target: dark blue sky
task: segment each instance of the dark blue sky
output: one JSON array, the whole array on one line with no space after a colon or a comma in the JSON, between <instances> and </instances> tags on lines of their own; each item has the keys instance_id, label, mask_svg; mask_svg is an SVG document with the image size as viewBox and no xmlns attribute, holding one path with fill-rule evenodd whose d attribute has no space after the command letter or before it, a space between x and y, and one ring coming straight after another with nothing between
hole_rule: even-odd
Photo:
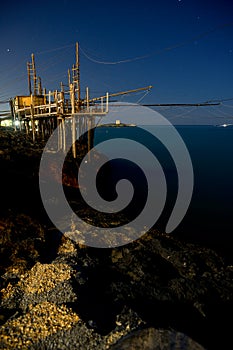
<instances>
[{"instance_id":1,"label":"dark blue sky","mask_svg":"<svg viewBox=\"0 0 233 350\"><path fill-rule=\"evenodd\" d=\"M28 93L26 63L30 58L31 52L35 53L37 72L47 90L58 89L60 81L67 82L67 70L74 63L75 45L76 40L80 43L81 82L83 90L88 84L93 96L107 91L112 92L130 89L152 84L154 88L141 102L146 103L177 103L200 102L216 99L233 98L233 1L200 0L122 1L41 1L37 2L23 0L15 2L5 2L1 5L0 22L0 101L16 95ZM158 109L174 123L190 124L233 122L233 100L228 100L219 107L197 108L180 108ZM127 62L116 64L96 63L92 61L109 62L116 62L133 58ZM124 101L136 101L143 95L139 95L133 98L128 96ZM141 59L133 60L142 56L147 56Z\"/></svg>"}]
</instances>

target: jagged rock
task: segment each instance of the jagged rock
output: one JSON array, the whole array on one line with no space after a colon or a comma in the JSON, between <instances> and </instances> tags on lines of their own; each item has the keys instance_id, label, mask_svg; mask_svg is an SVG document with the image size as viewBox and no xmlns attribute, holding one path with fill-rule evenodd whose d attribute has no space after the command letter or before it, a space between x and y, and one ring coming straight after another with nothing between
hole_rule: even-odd
<instances>
[{"instance_id":1,"label":"jagged rock","mask_svg":"<svg viewBox=\"0 0 233 350\"><path fill-rule=\"evenodd\" d=\"M2 306L9 309L13 307L19 309L26 310L28 306L47 301L57 304L72 302L74 302L77 298L70 283L72 271L68 265L59 263L44 264L36 263L27 273L21 276L19 282L12 289L11 285L2 290L3 297Z\"/></svg>"},{"instance_id":2,"label":"jagged rock","mask_svg":"<svg viewBox=\"0 0 233 350\"><path fill-rule=\"evenodd\" d=\"M10 212L6 217L1 219L0 240L0 251L2 259L1 264L2 283L12 280L18 280L22 274L32 267L34 263L38 261L45 243L45 238L44 227L38 222L36 220L25 214L21 213Z\"/></svg>"},{"instance_id":3,"label":"jagged rock","mask_svg":"<svg viewBox=\"0 0 233 350\"><path fill-rule=\"evenodd\" d=\"M54 350L59 343L62 349L69 343L70 349L74 349L77 344L81 344L80 336L76 342L75 337L79 332L83 332L83 349L106 349L134 330L140 329L141 325L151 325L156 331L152 331L155 342L159 339L161 348L168 340L171 335L178 345L182 338L188 345L190 349L201 349L196 342L209 349L224 348L229 341L228 324L224 317L232 312L232 269L224 264L223 260L211 250L180 242L169 236L153 231L126 247L108 250L94 249L86 247L81 247L64 237L61 241L57 256L51 263L42 264L38 263L22 276L17 284L13 286L9 284L5 291L2 306L6 309L20 310L25 314L31 305L35 306L47 302L58 306L68 302L80 319L79 323L69 330L64 329L49 336L46 340L38 339L39 345L33 344L33 349L44 349L48 346ZM121 310L126 306L135 310L128 327L129 313L125 313L124 322L119 317ZM87 342L87 333L90 338L90 347ZM146 341L142 332L141 341ZM158 329L164 329L163 333L158 333ZM74 340L68 341L68 336Z\"/></svg>"}]
</instances>

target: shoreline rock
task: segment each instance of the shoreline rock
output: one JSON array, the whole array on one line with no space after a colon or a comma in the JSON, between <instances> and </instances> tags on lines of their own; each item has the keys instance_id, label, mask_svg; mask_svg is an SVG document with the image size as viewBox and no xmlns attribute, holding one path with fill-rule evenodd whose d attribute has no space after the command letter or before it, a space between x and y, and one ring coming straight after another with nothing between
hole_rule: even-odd
<instances>
[{"instance_id":1,"label":"shoreline rock","mask_svg":"<svg viewBox=\"0 0 233 350\"><path fill-rule=\"evenodd\" d=\"M81 248L67 238L63 237L56 257L51 263L42 263L38 262L25 274L21 275L18 282L13 286L9 283L7 287L2 290L2 300L1 305L5 312L12 309L17 313L3 324L2 333L3 340L7 339L15 344L13 338L17 335L26 342L31 333L30 328L24 327L25 332L22 336L19 330L15 332L15 322L22 323L29 311L39 308L46 314L47 304L57 308L68 307L80 321L77 325L59 330L44 339L40 338L38 332L36 342L30 345L30 349L56 349L66 349L65 344L69 343L70 349L75 349L78 343L82 350L81 343L82 336L84 343L83 349L107 349L106 342L112 345L133 331L152 327L155 333L160 329L167 333L172 330L173 334L184 334L190 344L190 349L201 349L201 345L206 349L225 348L231 337L228 331L228 323L226 316L231 314L233 289L232 282L233 270L225 265L223 260L213 251L180 242L166 235L152 231L137 241L125 247L108 250L103 254L98 250L85 247ZM120 320L123 311L124 323ZM73 343L69 340L72 333ZM157 333L154 340L159 339ZM196 343L200 344L198 348Z\"/></svg>"},{"instance_id":2,"label":"shoreline rock","mask_svg":"<svg viewBox=\"0 0 233 350\"><path fill-rule=\"evenodd\" d=\"M224 257L219 256L214 250L180 240L175 237L152 230L133 243L114 249L96 249L77 244L57 231L44 214L35 183L38 177L38 162L41 150L38 145L38 152L25 141L23 135L0 129L0 138L4 139L0 160L1 166L6 167L6 174L2 174L3 179L2 186L9 185L9 193L1 204L0 231L2 264L1 269L1 337L3 349L85 349L90 350L117 349L121 346L133 347L134 341L158 342L158 349L165 349L168 339L173 339L174 348L183 340L190 349L226 349L231 342L231 326L227 319L233 313L233 267L226 264ZM81 211L94 223L97 217L93 217L81 207ZM32 193L25 191L24 184L33 184ZM19 184L13 183L13 179L20 180ZM28 163L24 169L18 165Z\"/></svg>"}]
</instances>

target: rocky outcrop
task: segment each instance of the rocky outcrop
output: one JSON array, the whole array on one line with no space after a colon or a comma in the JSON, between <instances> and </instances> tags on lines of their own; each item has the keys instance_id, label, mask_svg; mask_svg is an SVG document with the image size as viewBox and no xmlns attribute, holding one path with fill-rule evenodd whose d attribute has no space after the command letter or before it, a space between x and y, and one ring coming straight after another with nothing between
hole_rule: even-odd
<instances>
[{"instance_id":1,"label":"rocky outcrop","mask_svg":"<svg viewBox=\"0 0 233 350\"><path fill-rule=\"evenodd\" d=\"M175 348L184 349L213 349L226 348L231 338L228 322L226 316L231 314L233 289L232 282L233 272L215 252L208 249L180 242L169 236L152 231L139 240L125 247L109 250L93 249L76 245L67 238L63 237L54 260L49 263L37 263L30 269L19 277L19 281L13 285L9 282L2 292L2 305L4 312L12 310L13 316L4 323L2 333L3 340L11 348L11 344L15 344L15 337L25 344L30 343L30 349L66 349L69 343L69 349L107 349L115 344L114 349L137 349L133 344L143 344L145 349L153 344L153 349L169 349L168 345ZM30 329L30 318L47 325L42 333ZM61 316L61 320L53 319L53 313L57 317ZM14 349L21 349L24 345L20 345Z\"/></svg>"},{"instance_id":2,"label":"rocky outcrop","mask_svg":"<svg viewBox=\"0 0 233 350\"><path fill-rule=\"evenodd\" d=\"M153 230L128 245L113 249L97 249L79 245L57 231L43 213L43 208L38 196L38 188L35 184L38 178L38 163L41 148L30 147L30 140L22 147L23 135L0 129L0 135L4 140L0 160L2 172L1 186L8 188L8 193L2 198L0 223L1 263L1 349L76 349L86 350L119 349L167 349L211 350L227 349L232 342L230 317L233 311L233 267L229 265L214 250L179 240L175 237ZM83 218L88 218L88 223L102 222L104 227L106 218L95 216L80 204L76 203ZM69 237L75 228L70 227Z\"/></svg>"}]
</instances>

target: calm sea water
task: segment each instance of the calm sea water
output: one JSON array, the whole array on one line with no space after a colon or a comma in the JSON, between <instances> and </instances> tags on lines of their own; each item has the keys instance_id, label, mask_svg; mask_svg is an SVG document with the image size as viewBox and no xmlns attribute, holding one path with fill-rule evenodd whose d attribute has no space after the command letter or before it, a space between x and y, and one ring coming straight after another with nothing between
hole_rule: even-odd
<instances>
[{"instance_id":1,"label":"calm sea water","mask_svg":"<svg viewBox=\"0 0 233 350\"><path fill-rule=\"evenodd\" d=\"M172 233L185 239L218 249L229 257L233 255L233 144L233 127L201 126L176 126L177 130L185 143L190 155L192 161L194 172L194 189L192 199L186 215L180 224ZM163 229L166 222L172 209L177 191L177 177L176 168L169 154L163 146L148 134L141 133L140 128L131 127L121 128L102 127L96 129L95 136L95 144L114 138L129 138L143 143L155 154L163 168L167 178L168 188L167 203L163 213L157 223L158 228ZM131 180L138 195L134 198L134 203L129 209L129 213L138 213L146 199L147 187L141 172L133 164L120 160L113 161L111 166L114 179L113 182L125 177ZM106 154L115 156L122 151L119 145L115 149L107 150ZM132 148L129 152L135 153L135 149ZM153 126L147 129L152 129L159 126ZM145 165L150 167L150 163Z\"/></svg>"}]
</instances>

